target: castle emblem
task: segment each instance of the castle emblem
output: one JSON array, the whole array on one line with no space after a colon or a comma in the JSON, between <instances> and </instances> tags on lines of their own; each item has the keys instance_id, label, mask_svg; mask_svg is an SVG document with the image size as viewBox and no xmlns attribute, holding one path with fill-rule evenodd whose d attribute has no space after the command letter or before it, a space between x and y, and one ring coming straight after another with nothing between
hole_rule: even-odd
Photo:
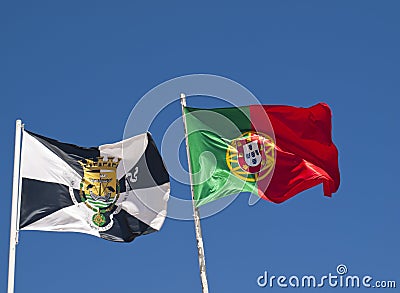
<instances>
[{"instance_id":1,"label":"castle emblem","mask_svg":"<svg viewBox=\"0 0 400 293\"><path fill-rule=\"evenodd\" d=\"M121 159L117 158L109 157L105 160L103 156L96 159L87 159L79 162L83 166L84 175L81 181L79 194L82 202L84 202L86 206L95 212L91 220L96 227L103 227L110 221L109 216L115 209L115 205L119 197L120 191L119 182L116 175L116 170Z\"/></svg>"}]
</instances>

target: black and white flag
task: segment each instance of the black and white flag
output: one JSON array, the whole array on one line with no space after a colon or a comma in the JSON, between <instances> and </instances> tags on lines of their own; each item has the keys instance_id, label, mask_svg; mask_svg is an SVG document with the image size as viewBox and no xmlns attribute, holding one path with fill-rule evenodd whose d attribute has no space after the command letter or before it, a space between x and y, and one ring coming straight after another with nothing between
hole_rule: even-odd
<instances>
[{"instance_id":1,"label":"black and white flag","mask_svg":"<svg viewBox=\"0 0 400 293\"><path fill-rule=\"evenodd\" d=\"M109 240L121 242L129 242L138 236L157 231L161 228L166 217L170 186L169 177L164 164L150 133L145 133L116 143L87 148L61 142L24 130L22 143L21 164L22 185L20 215L20 230L34 230L76 232L89 234Z\"/></svg>"}]
</instances>

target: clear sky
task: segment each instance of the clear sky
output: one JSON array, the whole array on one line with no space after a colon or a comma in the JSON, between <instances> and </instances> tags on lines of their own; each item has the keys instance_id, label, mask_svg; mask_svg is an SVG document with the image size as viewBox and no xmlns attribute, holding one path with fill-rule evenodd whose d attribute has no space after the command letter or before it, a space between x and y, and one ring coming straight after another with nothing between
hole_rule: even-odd
<instances>
[{"instance_id":1,"label":"clear sky","mask_svg":"<svg viewBox=\"0 0 400 293\"><path fill-rule=\"evenodd\" d=\"M93 146L120 140L132 108L144 94L162 82L185 74L206 73L224 76L245 85L262 103L309 106L321 101L329 104L333 112L333 138L338 148L342 181L339 191L331 198L324 197L321 186L306 191L280 205L260 200L255 206L248 206L248 194L242 194L225 210L202 221L210 292L308 292L300 288L258 287L256 280L265 271L272 275L324 275L335 272L338 264L346 264L349 275L370 275L376 280L395 280L400 287L399 227L400 223L399 165L400 47L399 1L198 1L39 1L0 1L0 60L1 138L0 277L0 292L6 291L15 118L21 118L29 130L63 141L85 146ZM141 237L128 244L113 243L87 235L71 233L21 232L17 250L16 292L201 292L193 222L167 219L160 232ZM180 116L180 106L177 101L165 109L151 130L159 148L165 127L156 127ZM172 181L171 193L189 199L189 187ZM347 289L326 287L320 292L336 292ZM209 99L207 106L212 107L219 104ZM184 147L181 156L185 159Z\"/></svg>"}]
</instances>

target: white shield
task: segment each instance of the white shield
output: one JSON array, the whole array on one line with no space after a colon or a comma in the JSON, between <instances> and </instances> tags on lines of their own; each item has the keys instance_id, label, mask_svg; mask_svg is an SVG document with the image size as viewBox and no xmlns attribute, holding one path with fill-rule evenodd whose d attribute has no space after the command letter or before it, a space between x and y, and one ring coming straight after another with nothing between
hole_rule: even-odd
<instances>
[{"instance_id":1,"label":"white shield","mask_svg":"<svg viewBox=\"0 0 400 293\"><path fill-rule=\"evenodd\" d=\"M243 145L244 158L247 165L251 167L254 167L260 164L262 160L262 156L261 156L259 148L258 143L257 141L253 141Z\"/></svg>"}]
</instances>

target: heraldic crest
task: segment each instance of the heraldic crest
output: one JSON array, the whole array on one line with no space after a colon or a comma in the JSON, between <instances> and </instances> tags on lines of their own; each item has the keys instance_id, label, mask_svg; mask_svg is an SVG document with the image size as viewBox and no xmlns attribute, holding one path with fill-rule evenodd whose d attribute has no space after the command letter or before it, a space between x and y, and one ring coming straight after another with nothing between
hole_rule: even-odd
<instances>
[{"instance_id":1,"label":"heraldic crest","mask_svg":"<svg viewBox=\"0 0 400 293\"><path fill-rule=\"evenodd\" d=\"M83 167L84 175L81 181L79 194L82 201L89 208L95 212L92 218L93 224L98 227L104 227L108 221L109 223L108 215L113 212L116 203L119 197L120 191L119 181L117 180L116 171L117 168L121 159L110 157L107 158L101 157L94 159L88 159L80 161L81 166Z\"/></svg>"},{"instance_id":2,"label":"heraldic crest","mask_svg":"<svg viewBox=\"0 0 400 293\"><path fill-rule=\"evenodd\" d=\"M231 141L231 142L227 149L226 160L228 166L232 173L239 178L246 181L255 182L264 179L272 172L275 162L275 144L273 139L266 134L254 131L249 131L244 133L239 137Z\"/></svg>"}]
</instances>

